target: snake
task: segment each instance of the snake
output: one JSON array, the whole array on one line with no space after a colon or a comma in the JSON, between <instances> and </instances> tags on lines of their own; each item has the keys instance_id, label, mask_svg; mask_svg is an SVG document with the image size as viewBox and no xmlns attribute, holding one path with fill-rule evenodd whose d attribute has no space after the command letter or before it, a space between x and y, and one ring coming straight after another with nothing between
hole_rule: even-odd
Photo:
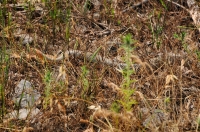
<instances>
[{"instance_id":1,"label":"snake","mask_svg":"<svg viewBox=\"0 0 200 132\"><path fill-rule=\"evenodd\" d=\"M56 55L52 55L46 54L39 50L35 48L31 48L30 47L29 52L25 53L26 58L34 58L41 61L51 61L58 62L63 60L64 59L69 59L69 57L80 58L84 59L84 57L87 61L95 63L96 62L104 64L108 66L114 67L118 69L121 69L127 67L127 64L123 62L116 57L112 58L108 58L97 54L97 53L81 51L82 50L72 50L74 49L67 50L64 52L60 52ZM132 64L130 67L134 69L134 71L138 71L140 67L140 64ZM21 58L20 54L12 53L10 57L13 58Z\"/></svg>"}]
</instances>

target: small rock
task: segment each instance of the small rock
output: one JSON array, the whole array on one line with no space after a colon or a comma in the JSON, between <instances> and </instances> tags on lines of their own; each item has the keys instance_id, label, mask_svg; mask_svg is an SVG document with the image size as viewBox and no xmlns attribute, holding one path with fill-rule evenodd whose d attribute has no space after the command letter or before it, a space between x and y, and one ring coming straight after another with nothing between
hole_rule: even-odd
<instances>
[{"instance_id":1,"label":"small rock","mask_svg":"<svg viewBox=\"0 0 200 132\"><path fill-rule=\"evenodd\" d=\"M31 109L23 109L25 108L18 110L20 111L15 110L12 112L6 115L7 118L17 119L21 119L24 120L29 117L30 118L32 118L37 115L40 111L38 108L33 109L29 110Z\"/></svg>"},{"instance_id":2,"label":"small rock","mask_svg":"<svg viewBox=\"0 0 200 132\"><path fill-rule=\"evenodd\" d=\"M33 106L34 104L40 97L41 96L40 93L36 92L38 91L32 88L34 87L32 87L30 82L26 80L22 79L24 80L21 80L15 88L15 92L13 97L13 101L18 105L20 105L21 108L27 108L27 107L29 108Z\"/></svg>"},{"instance_id":3,"label":"small rock","mask_svg":"<svg viewBox=\"0 0 200 132\"><path fill-rule=\"evenodd\" d=\"M33 38L28 34L22 34L20 35L22 42L23 45L30 44L33 42Z\"/></svg>"},{"instance_id":4,"label":"small rock","mask_svg":"<svg viewBox=\"0 0 200 132\"><path fill-rule=\"evenodd\" d=\"M149 115L147 119L143 122L143 125L147 128L154 128L162 124L162 122L167 120L168 117L167 114L165 114L162 110L156 109L154 109L151 115ZM145 112L147 111L146 109Z\"/></svg>"},{"instance_id":5,"label":"small rock","mask_svg":"<svg viewBox=\"0 0 200 132\"><path fill-rule=\"evenodd\" d=\"M98 13L94 13L93 15L93 19L98 20L99 20L100 16L100 14Z\"/></svg>"}]
</instances>

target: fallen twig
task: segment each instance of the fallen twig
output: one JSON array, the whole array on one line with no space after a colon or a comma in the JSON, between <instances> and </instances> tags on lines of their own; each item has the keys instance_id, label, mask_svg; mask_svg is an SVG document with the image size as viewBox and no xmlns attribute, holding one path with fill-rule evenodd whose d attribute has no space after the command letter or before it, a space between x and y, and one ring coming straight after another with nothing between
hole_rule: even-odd
<instances>
[{"instance_id":1,"label":"fallen twig","mask_svg":"<svg viewBox=\"0 0 200 132\"><path fill-rule=\"evenodd\" d=\"M122 11L123 13L130 10L131 9L132 9L141 5L149 1L147 0L142 0L142 1L135 4L131 6L126 9L125 9Z\"/></svg>"}]
</instances>

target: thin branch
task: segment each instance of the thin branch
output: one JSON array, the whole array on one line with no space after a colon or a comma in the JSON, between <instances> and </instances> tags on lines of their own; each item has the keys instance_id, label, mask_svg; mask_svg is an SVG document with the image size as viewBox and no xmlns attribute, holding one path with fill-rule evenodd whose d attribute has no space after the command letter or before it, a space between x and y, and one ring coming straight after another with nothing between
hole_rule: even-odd
<instances>
[{"instance_id":1,"label":"thin branch","mask_svg":"<svg viewBox=\"0 0 200 132\"><path fill-rule=\"evenodd\" d=\"M131 6L126 9L125 9L122 11L123 13L130 10L131 9L132 9L141 5L149 1L147 0L142 0L142 1L135 4Z\"/></svg>"}]
</instances>

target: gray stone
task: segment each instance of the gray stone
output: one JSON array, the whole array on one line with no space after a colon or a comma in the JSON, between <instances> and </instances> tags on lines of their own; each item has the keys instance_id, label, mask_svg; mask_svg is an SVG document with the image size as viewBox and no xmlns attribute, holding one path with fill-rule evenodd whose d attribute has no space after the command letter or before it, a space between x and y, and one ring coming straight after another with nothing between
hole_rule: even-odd
<instances>
[{"instance_id":1,"label":"gray stone","mask_svg":"<svg viewBox=\"0 0 200 132\"><path fill-rule=\"evenodd\" d=\"M40 93L36 92L38 91L36 90L32 87L30 82L26 80L22 79L24 80L21 80L15 88L15 94L14 92L13 100L16 104L17 105L21 107L22 108L28 108L33 107L33 106L35 103L40 97L41 96Z\"/></svg>"},{"instance_id":2,"label":"gray stone","mask_svg":"<svg viewBox=\"0 0 200 132\"><path fill-rule=\"evenodd\" d=\"M30 109L32 110L28 109L23 109L25 108L18 110L20 111L15 110L12 112L6 115L7 118L20 119L24 120L28 118L32 118L36 116L40 111L38 108Z\"/></svg>"},{"instance_id":3,"label":"gray stone","mask_svg":"<svg viewBox=\"0 0 200 132\"><path fill-rule=\"evenodd\" d=\"M28 34L22 34L20 35L22 42L23 45L30 44L33 42L33 38Z\"/></svg>"},{"instance_id":4,"label":"gray stone","mask_svg":"<svg viewBox=\"0 0 200 132\"><path fill-rule=\"evenodd\" d=\"M147 117L143 123L143 125L147 128L155 128L162 124L164 120L165 122L168 118L167 114L163 111L159 109L155 109L151 112L153 113L151 114ZM147 111L149 111L145 109L145 113Z\"/></svg>"}]
</instances>

